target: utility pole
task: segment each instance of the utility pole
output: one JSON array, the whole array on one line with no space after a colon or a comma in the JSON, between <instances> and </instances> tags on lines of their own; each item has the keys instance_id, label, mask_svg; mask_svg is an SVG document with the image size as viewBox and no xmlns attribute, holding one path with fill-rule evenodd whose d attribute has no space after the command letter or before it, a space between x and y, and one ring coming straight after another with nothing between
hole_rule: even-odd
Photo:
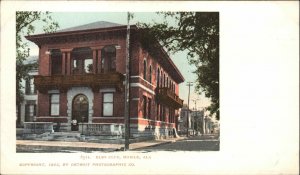
<instances>
[{"instance_id":1,"label":"utility pole","mask_svg":"<svg viewBox=\"0 0 300 175\"><path fill-rule=\"evenodd\" d=\"M130 60L129 56L130 48L129 50L130 42L130 21L131 15L128 11L127 13L127 27L126 44L126 68L125 85L125 104L124 113L125 131L125 144L124 151L130 150L129 149L129 137L130 139L129 131L130 127L129 110L129 79L130 77L129 72Z\"/></svg>"},{"instance_id":2,"label":"utility pole","mask_svg":"<svg viewBox=\"0 0 300 175\"><path fill-rule=\"evenodd\" d=\"M187 86L189 87L188 94L188 109L187 124L187 137L189 137L189 131L188 133L189 125L189 118L190 114L189 116L190 112L189 108L190 94L190 87L193 85L192 82L187 82Z\"/></svg>"},{"instance_id":3,"label":"utility pole","mask_svg":"<svg viewBox=\"0 0 300 175\"><path fill-rule=\"evenodd\" d=\"M193 100L195 104L195 109L194 107L195 111L193 112L195 112L193 125L192 124L193 130L193 135L195 135L195 126L197 115L197 108L196 104L198 100L201 100L198 98Z\"/></svg>"}]
</instances>

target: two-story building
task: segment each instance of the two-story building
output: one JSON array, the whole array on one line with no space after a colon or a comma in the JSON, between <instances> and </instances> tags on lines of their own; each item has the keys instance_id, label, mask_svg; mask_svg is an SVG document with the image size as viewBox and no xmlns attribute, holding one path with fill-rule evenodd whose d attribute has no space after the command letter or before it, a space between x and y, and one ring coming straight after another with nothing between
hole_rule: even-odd
<instances>
[{"instance_id":1,"label":"two-story building","mask_svg":"<svg viewBox=\"0 0 300 175\"><path fill-rule=\"evenodd\" d=\"M38 91L36 122L52 122L55 124L59 124L62 131L77 131L83 128L91 130L96 130L102 127L103 124L124 124L124 102L125 98L124 91L124 84L126 49L126 25L122 25L108 22L101 21L93 23L61 30L53 33L41 34L27 36L26 38L36 44L39 48L38 71L38 75L34 77L34 82ZM178 109L182 107L183 101L178 97L179 91L178 84L184 81L183 77L168 55L161 46L153 50L146 49L141 42L142 38L142 31L133 24L130 29L130 102L129 100L130 108L129 112L130 118L130 133L131 137L147 137L158 138L166 136L173 132L178 114ZM158 42L149 44L158 44Z\"/></svg>"},{"instance_id":2,"label":"two-story building","mask_svg":"<svg viewBox=\"0 0 300 175\"><path fill-rule=\"evenodd\" d=\"M19 127L23 127L25 121L26 122L32 122L34 121L36 116L37 98L37 91L34 85L34 80L33 76L37 75L38 71L36 67L33 67L29 72L29 78L25 80L25 79L22 80L21 85L21 90L24 94L24 98L22 102L17 107L17 115L16 126ZM37 61L37 56L32 56L34 57L30 57L26 60L24 62L25 65L31 64L35 64Z\"/></svg>"}]
</instances>

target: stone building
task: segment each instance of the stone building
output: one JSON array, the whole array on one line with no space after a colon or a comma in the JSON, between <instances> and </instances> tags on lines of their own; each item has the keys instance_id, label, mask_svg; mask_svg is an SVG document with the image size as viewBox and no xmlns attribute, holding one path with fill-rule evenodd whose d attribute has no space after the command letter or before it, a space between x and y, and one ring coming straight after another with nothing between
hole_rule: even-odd
<instances>
[{"instance_id":1,"label":"stone building","mask_svg":"<svg viewBox=\"0 0 300 175\"><path fill-rule=\"evenodd\" d=\"M38 74L34 78L34 82L38 91L36 122L50 122L61 131L71 131L92 134L111 134L114 130L123 132L124 114L124 83L126 48L126 25L123 25L101 21L93 23L61 30L52 33L32 35L25 37L36 44L39 48L39 63ZM130 45L130 133L131 137L140 137L155 138L168 137L176 127L178 109L182 107L183 101L178 97L179 91L179 84L185 80L168 55L157 41L146 44L157 47L147 47L142 43L147 43L143 37L143 31L134 25L131 26Z\"/></svg>"}]
</instances>

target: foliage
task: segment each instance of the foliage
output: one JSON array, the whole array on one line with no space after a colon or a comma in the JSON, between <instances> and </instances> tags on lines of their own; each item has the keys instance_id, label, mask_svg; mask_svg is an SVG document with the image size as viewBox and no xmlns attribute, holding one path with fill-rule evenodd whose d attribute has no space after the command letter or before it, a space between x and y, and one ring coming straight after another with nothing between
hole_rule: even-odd
<instances>
[{"instance_id":1,"label":"foliage","mask_svg":"<svg viewBox=\"0 0 300 175\"><path fill-rule=\"evenodd\" d=\"M219 12L160 12L157 14L164 15L164 21L160 23L153 22L152 24L140 23L137 25L144 31L143 40L148 42L141 43L146 47L154 47L151 41L158 40L169 52L188 51L188 59L189 63L195 65L197 69L193 72L197 75L196 85L195 88L198 93L204 93L206 97L210 98L212 103L207 109L210 111L211 115L215 114L218 120L219 118ZM174 20L176 25L169 24Z\"/></svg>"},{"instance_id":2,"label":"foliage","mask_svg":"<svg viewBox=\"0 0 300 175\"><path fill-rule=\"evenodd\" d=\"M33 69L37 67L37 63L29 64L24 64L24 62L29 56L30 50L28 46L28 43L24 41L24 35L30 35L34 33L35 32L35 28L34 23L37 22L44 22L43 31L47 33L55 31L59 26L58 23L53 20L52 19L49 12L44 12L46 13L34 11L19 11L17 12L16 13L16 96L16 103L19 104L23 101L24 95L22 91L21 92L21 88L23 88L21 84L22 79L28 79L29 77L28 72Z\"/></svg>"}]
</instances>

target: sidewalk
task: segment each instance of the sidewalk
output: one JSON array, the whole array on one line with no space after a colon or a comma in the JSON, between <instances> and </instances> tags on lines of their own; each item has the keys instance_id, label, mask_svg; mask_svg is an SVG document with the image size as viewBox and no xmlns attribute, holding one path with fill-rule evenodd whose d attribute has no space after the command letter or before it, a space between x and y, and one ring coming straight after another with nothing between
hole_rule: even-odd
<instances>
[{"instance_id":1,"label":"sidewalk","mask_svg":"<svg viewBox=\"0 0 300 175\"><path fill-rule=\"evenodd\" d=\"M80 142L74 142L52 141L46 141L26 140L17 140L16 142L17 148L17 152L38 152L42 150L44 151L42 152L55 152L74 151L86 152L95 151L104 151L108 152L115 151L122 151L124 147L124 144L112 144L102 143ZM179 138L175 138L160 140L152 140L141 142L133 143L129 145L130 150L132 150L144 148L152 146L164 144L174 142L185 139L185 137L181 137Z\"/></svg>"}]
</instances>

